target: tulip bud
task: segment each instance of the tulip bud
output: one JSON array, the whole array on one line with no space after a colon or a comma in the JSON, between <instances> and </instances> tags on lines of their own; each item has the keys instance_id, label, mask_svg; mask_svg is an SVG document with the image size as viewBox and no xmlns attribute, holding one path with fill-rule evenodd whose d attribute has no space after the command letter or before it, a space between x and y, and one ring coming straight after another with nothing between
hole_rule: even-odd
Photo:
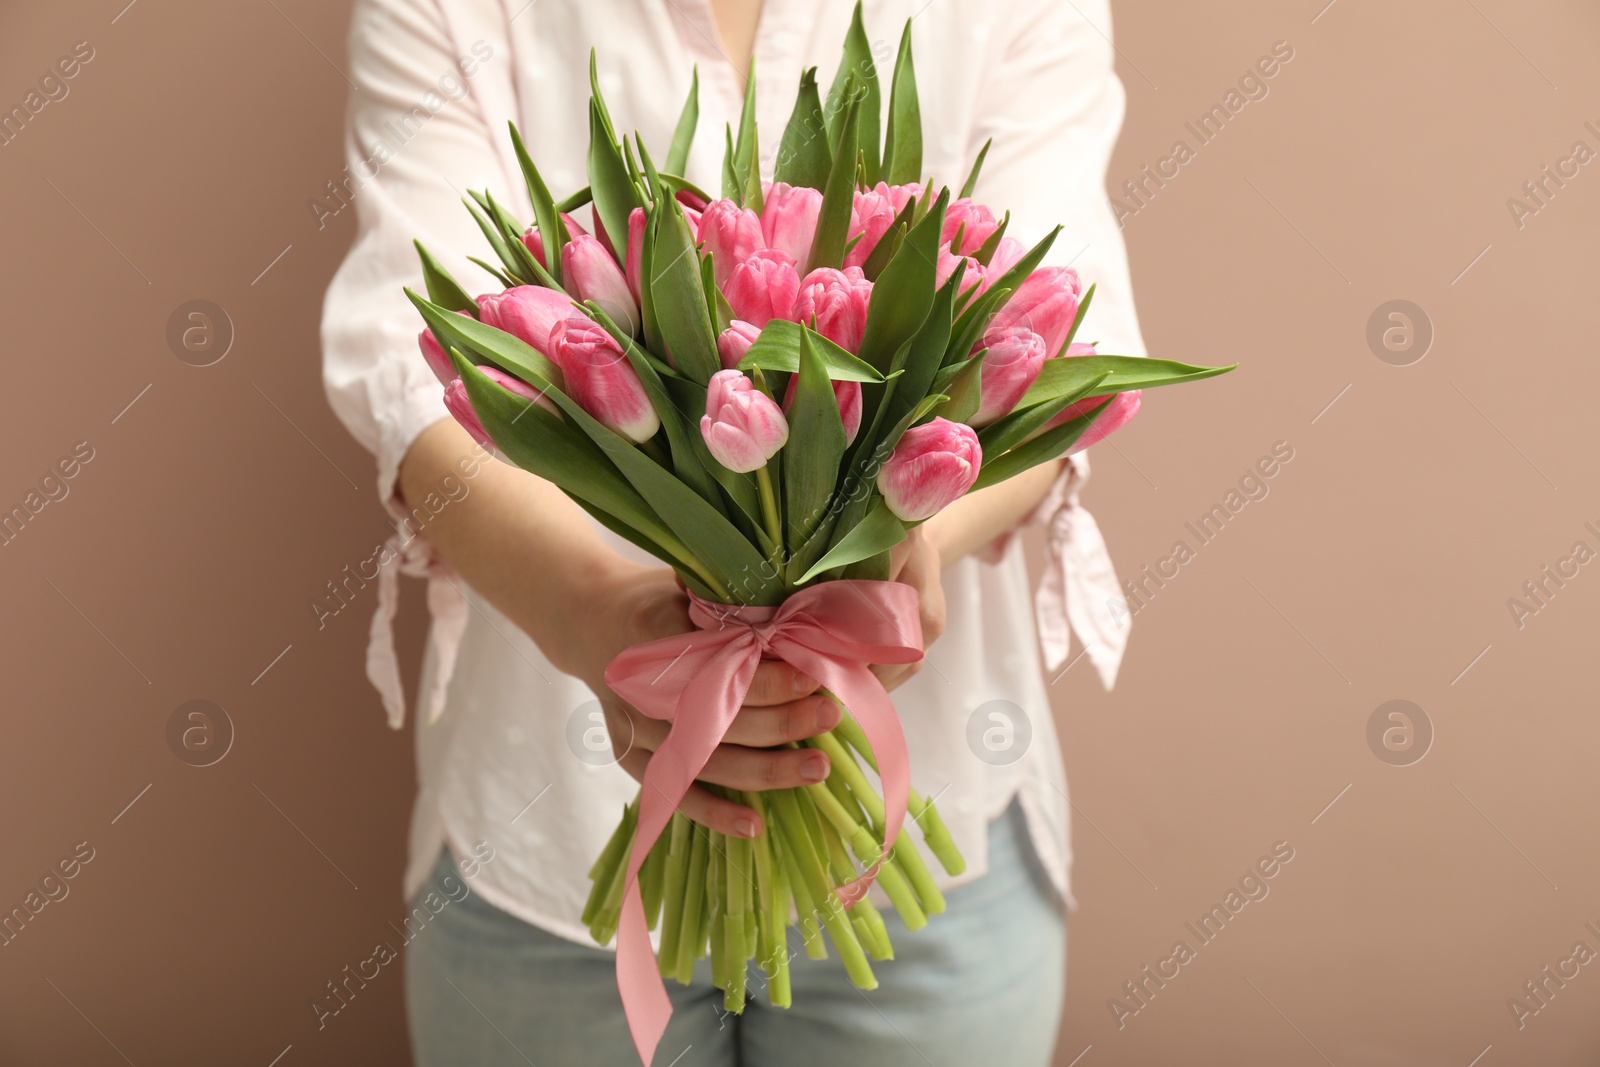
<instances>
[{"instance_id":1,"label":"tulip bud","mask_svg":"<svg viewBox=\"0 0 1600 1067\"><path fill-rule=\"evenodd\" d=\"M557 322L580 312L574 307L571 297L564 292L541 286L528 285L482 295L477 298L480 320L486 324L514 335L546 355L551 355L550 333Z\"/></svg>"},{"instance_id":2,"label":"tulip bud","mask_svg":"<svg viewBox=\"0 0 1600 1067\"><path fill-rule=\"evenodd\" d=\"M940 250L936 264L936 285L942 287L954 273L957 266L964 263L965 267L960 284L959 294L967 294L976 284L980 291L987 286L986 277L986 268L976 259L966 256L959 256L952 253L948 245L943 245Z\"/></svg>"},{"instance_id":3,"label":"tulip bud","mask_svg":"<svg viewBox=\"0 0 1600 1067\"><path fill-rule=\"evenodd\" d=\"M716 281L719 287L725 288L736 265L741 263L763 246L761 222L755 213L728 199L719 199L711 203L702 215L699 226L698 238L703 254L712 254Z\"/></svg>"},{"instance_id":4,"label":"tulip bud","mask_svg":"<svg viewBox=\"0 0 1600 1067\"><path fill-rule=\"evenodd\" d=\"M794 316L794 304L801 282L794 260L787 254L777 249L764 249L754 253L733 268L722 290L736 317L761 328L774 318L789 319Z\"/></svg>"},{"instance_id":5,"label":"tulip bud","mask_svg":"<svg viewBox=\"0 0 1600 1067\"><path fill-rule=\"evenodd\" d=\"M493 448L494 444L472 405L463 379L457 376L447 384L444 395L445 405L461 426L468 431L478 443L486 448ZM558 413L552 402L539 390L492 365L481 365L478 370L502 388L536 403L553 413Z\"/></svg>"},{"instance_id":6,"label":"tulip bud","mask_svg":"<svg viewBox=\"0 0 1600 1067\"><path fill-rule=\"evenodd\" d=\"M1010 413L1038 376L1046 357L1044 341L1039 335L1024 327L991 327L979 341L979 347L988 350L984 353L980 381L980 407L968 421L974 427L985 426Z\"/></svg>"},{"instance_id":7,"label":"tulip bud","mask_svg":"<svg viewBox=\"0 0 1600 1067\"><path fill-rule=\"evenodd\" d=\"M724 466L735 472L746 473L758 470L788 441L788 425L779 406L739 370L722 370L713 375L708 384L706 414L701 419L701 431L710 453Z\"/></svg>"},{"instance_id":8,"label":"tulip bud","mask_svg":"<svg viewBox=\"0 0 1600 1067\"><path fill-rule=\"evenodd\" d=\"M881 182L872 189L855 193L847 239L859 238L845 257L844 266L864 266L896 217L897 211L892 201L889 187Z\"/></svg>"},{"instance_id":9,"label":"tulip bud","mask_svg":"<svg viewBox=\"0 0 1600 1067\"><path fill-rule=\"evenodd\" d=\"M628 243L626 255L625 274L629 290L636 301L642 301L641 290L641 269L644 234L647 222L644 209L637 207L630 212L628 228Z\"/></svg>"},{"instance_id":10,"label":"tulip bud","mask_svg":"<svg viewBox=\"0 0 1600 1067\"><path fill-rule=\"evenodd\" d=\"M450 357L445 351L430 328L426 328L418 334L419 347L429 368L443 385L447 386L459 375Z\"/></svg>"},{"instance_id":11,"label":"tulip bud","mask_svg":"<svg viewBox=\"0 0 1600 1067\"><path fill-rule=\"evenodd\" d=\"M637 335L640 324L639 307L627 284L626 278L616 262L595 237L580 234L567 243L562 250L563 283L582 300L591 300L600 306L625 333L631 336Z\"/></svg>"},{"instance_id":12,"label":"tulip bud","mask_svg":"<svg viewBox=\"0 0 1600 1067\"><path fill-rule=\"evenodd\" d=\"M1102 440L1127 423L1137 414L1142 402L1142 390L1134 390L1114 395L1096 417L1088 429L1069 450L1067 454L1077 453ZM1099 401L1105 398L1091 398Z\"/></svg>"},{"instance_id":13,"label":"tulip bud","mask_svg":"<svg viewBox=\"0 0 1600 1067\"><path fill-rule=\"evenodd\" d=\"M920 183L910 183L901 185L887 187L887 194L896 216L903 210L907 204L923 196L925 189L924 185Z\"/></svg>"},{"instance_id":14,"label":"tulip bud","mask_svg":"<svg viewBox=\"0 0 1600 1067\"><path fill-rule=\"evenodd\" d=\"M1029 248L1016 238L1005 236L1000 241L988 264L984 267L982 280L980 284L980 292L985 290L997 280L1002 277L1024 258Z\"/></svg>"},{"instance_id":15,"label":"tulip bud","mask_svg":"<svg viewBox=\"0 0 1600 1067\"><path fill-rule=\"evenodd\" d=\"M966 493L978 478L981 462L981 449L976 433L969 426L937 417L926 423L907 430L878 474L876 482L891 512L904 521L911 522L929 518Z\"/></svg>"},{"instance_id":16,"label":"tulip bud","mask_svg":"<svg viewBox=\"0 0 1600 1067\"><path fill-rule=\"evenodd\" d=\"M854 381L842 381L836 380L831 383L840 414L847 445L855 441L861 422L863 405L861 383ZM799 379L798 373L790 376L782 408L787 415L792 409Z\"/></svg>"},{"instance_id":17,"label":"tulip bud","mask_svg":"<svg viewBox=\"0 0 1600 1067\"><path fill-rule=\"evenodd\" d=\"M468 431L475 441L485 448L492 449L495 445L472 406L463 380L459 377L449 382L445 388L444 395L445 406L461 426Z\"/></svg>"},{"instance_id":18,"label":"tulip bud","mask_svg":"<svg viewBox=\"0 0 1600 1067\"><path fill-rule=\"evenodd\" d=\"M1076 316L1083 290L1081 279L1073 269L1068 267L1046 267L1034 271L1015 291L991 321L990 326L1025 326L1044 338L1047 357L1055 357L1060 351Z\"/></svg>"},{"instance_id":19,"label":"tulip bud","mask_svg":"<svg viewBox=\"0 0 1600 1067\"><path fill-rule=\"evenodd\" d=\"M523 243L532 253L540 264L548 270L550 266L545 253L543 240L536 226L530 226L522 238ZM560 217L565 225L569 238L588 233L576 221L570 214L562 213Z\"/></svg>"},{"instance_id":20,"label":"tulip bud","mask_svg":"<svg viewBox=\"0 0 1600 1067\"><path fill-rule=\"evenodd\" d=\"M872 286L858 266L843 269L819 268L811 272L802 280L794 307L794 318L807 326L811 326L830 340L853 353L859 349L864 331Z\"/></svg>"},{"instance_id":21,"label":"tulip bud","mask_svg":"<svg viewBox=\"0 0 1600 1067\"><path fill-rule=\"evenodd\" d=\"M718 349L723 369L733 369L742 360L761 332L761 328L749 322L736 319L718 336Z\"/></svg>"},{"instance_id":22,"label":"tulip bud","mask_svg":"<svg viewBox=\"0 0 1600 1067\"><path fill-rule=\"evenodd\" d=\"M822 201L822 194L819 190L803 186L795 187L783 182L774 182L765 195L761 224L765 246L785 252L797 263L805 262L809 257Z\"/></svg>"},{"instance_id":23,"label":"tulip bud","mask_svg":"<svg viewBox=\"0 0 1600 1067\"><path fill-rule=\"evenodd\" d=\"M997 222L991 210L985 205L977 203L968 198L961 198L950 204L944 220L940 238L941 242L954 242L957 232L961 234L960 247L952 249L959 254L969 255L977 250L993 233L997 227Z\"/></svg>"},{"instance_id":24,"label":"tulip bud","mask_svg":"<svg viewBox=\"0 0 1600 1067\"><path fill-rule=\"evenodd\" d=\"M599 422L635 443L641 443L653 437L659 428L659 419L638 376L611 334L588 318L574 315L557 323L551 333L551 357L563 371L567 395Z\"/></svg>"}]
</instances>

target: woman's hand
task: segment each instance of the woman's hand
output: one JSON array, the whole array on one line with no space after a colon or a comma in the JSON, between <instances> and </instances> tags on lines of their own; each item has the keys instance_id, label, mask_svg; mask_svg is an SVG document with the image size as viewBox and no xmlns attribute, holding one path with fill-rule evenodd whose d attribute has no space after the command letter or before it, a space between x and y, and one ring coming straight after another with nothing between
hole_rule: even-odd
<instances>
[{"instance_id":1,"label":"woman's hand","mask_svg":"<svg viewBox=\"0 0 1600 1067\"><path fill-rule=\"evenodd\" d=\"M942 584L943 559L934 539L928 536L923 525L910 530L907 539L891 550L890 578L911 585L919 593L919 612L925 650L943 633L946 622L946 607ZM892 690L921 670L925 659L907 664L875 665L872 669L886 688Z\"/></svg>"},{"instance_id":2,"label":"woman's hand","mask_svg":"<svg viewBox=\"0 0 1600 1067\"><path fill-rule=\"evenodd\" d=\"M605 583L576 631L568 656L576 674L599 694L619 765L641 783L648 760L666 738L671 724L634 711L605 685L604 669L615 655L631 645L692 631L687 597L669 569L640 567ZM820 734L838 724L840 713L833 701L816 691L819 685L782 661L764 661L758 667L745 703L699 776L700 781L737 790L763 790L801 786L823 781L831 770L826 755L816 750L774 747ZM697 822L732 836L755 837L761 830L761 821L753 809L718 796L696 783L680 803L679 810Z\"/></svg>"}]
</instances>

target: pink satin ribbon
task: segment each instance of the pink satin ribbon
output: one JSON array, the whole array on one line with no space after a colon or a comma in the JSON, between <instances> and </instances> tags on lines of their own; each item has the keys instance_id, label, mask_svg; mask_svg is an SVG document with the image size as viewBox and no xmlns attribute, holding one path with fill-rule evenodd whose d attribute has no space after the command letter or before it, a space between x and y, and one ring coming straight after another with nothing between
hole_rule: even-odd
<instances>
[{"instance_id":1,"label":"pink satin ribbon","mask_svg":"<svg viewBox=\"0 0 1600 1067\"><path fill-rule=\"evenodd\" d=\"M648 1065L673 1011L651 947L637 876L643 861L739 711L763 657L785 661L838 697L858 720L877 758L886 814L885 844L894 845L905 818L909 786L909 761L904 737L894 705L868 664L904 664L923 657L917 592L909 585L893 582L840 580L804 587L778 607L728 606L691 596L690 616L698 630L629 648L614 659L606 671L607 684L642 714L674 724L645 769L635 841L628 863L617 941L617 985L641 1063ZM864 896L876 873L875 868L839 890L847 907Z\"/></svg>"}]
</instances>

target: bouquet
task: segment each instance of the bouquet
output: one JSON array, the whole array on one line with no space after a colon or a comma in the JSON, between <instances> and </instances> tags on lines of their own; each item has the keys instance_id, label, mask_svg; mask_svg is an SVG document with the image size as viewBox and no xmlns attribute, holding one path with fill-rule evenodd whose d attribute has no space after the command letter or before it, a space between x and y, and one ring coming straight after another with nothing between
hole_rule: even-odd
<instances>
[{"instance_id":1,"label":"bouquet","mask_svg":"<svg viewBox=\"0 0 1600 1067\"><path fill-rule=\"evenodd\" d=\"M504 287L474 298L418 243L428 297L406 290L427 324L420 343L453 414L482 443L564 490L604 526L674 567L689 593L696 632L626 650L607 670L607 683L639 711L673 724L590 874L593 886L583 917L598 944L617 938L619 985L641 1059L648 1062L671 1009L661 977L689 981L695 959L706 956L729 1011L742 1010L754 959L773 1006L789 1005L787 927L797 925L805 953L822 959L830 941L857 987L875 988L872 961L893 958L886 925L866 890L874 883L912 931L945 903L916 845L896 846L907 813L946 873L966 866L933 802L911 788L905 741L892 705L868 664L912 662L923 654L915 591L889 578L889 550L953 500L1101 439L1136 414L1142 389L1203 378L1230 370L1102 354L1075 339L1093 296L1070 268L1040 268L1056 232L1029 248L1006 234L1009 219L973 199L987 144L955 197L922 175L922 125L907 23L884 104L858 4L825 105L812 67L804 73L769 183L760 174L753 71L737 131L727 128L719 198L683 177L699 111L694 85L660 166L639 136L619 138L591 68L589 186L556 201L514 126L510 132L535 217L527 226L485 190L465 201L498 261L473 260ZM756 810L765 829L751 840L708 831L674 810L739 709L761 657L784 659L821 684L843 709L839 727L803 742L829 756L828 780L805 788L723 794ZM589 205L592 234L570 214ZM650 929L660 930L660 954L651 961Z\"/></svg>"}]
</instances>

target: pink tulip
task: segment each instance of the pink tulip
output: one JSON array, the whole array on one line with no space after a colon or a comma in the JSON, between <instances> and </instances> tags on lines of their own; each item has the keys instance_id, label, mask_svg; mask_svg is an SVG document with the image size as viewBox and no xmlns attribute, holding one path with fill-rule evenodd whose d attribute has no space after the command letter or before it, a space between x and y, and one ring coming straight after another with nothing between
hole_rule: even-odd
<instances>
[{"instance_id":1,"label":"pink tulip","mask_svg":"<svg viewBox=\"0 0 1600 1067\"><path fill-rule=\"evenodd\" d=\"M641 270L643 242L646 225L645 209L636 207L629 213L628 242L624 272L630 292L636 301L641 300Z\"/></svg>"},{"instance_id":2,"label":"pink tulip","mask_svg":"<svg viewBox=\"0 0 1600 1067\"><path fill-rule=\"evenodd\" d=\"M985 426L1010 413L1038 376L1046 358L1044 341L1038 334L1024 327L991 327L979 341L979 347L986 350L981 369L979 410L967 421L974 427Z\"/></svg>"},{"instance_id":3,"label":"pink tulip","mask_svg":"<svg viewBox=\"0 0 1600 1067\"><path fill-rule=\"evenodd\" d=\"M943 245L940 250L936 265L936 284L942 287L954 273L957 266L964 263L965 267L960 284L960 293L965 294L977 286L980 292L986 287L986 268L974 258L966 256L957 256L951 252L949 245Z\"/></svg>"},{"instance_id":4,"label":"pink tulip","mask_svg":"<svg viewBox=\"0 0 1600 1067\"><path fill-rule=\"evenodd\" d=\"M862 417L863 406L861 384L855 381L833 381L832 385L835 398L839 408L847 444L853 443L858 433ZM787 415L792 409L798 383L799 375L795 374L790 377L782 408Z\"/></svg>"},{"instance_id":5,"label":"pink tulip","mask_svg":"<svg viewBox=\"0 0 1600 1067\"><path fill-rule=\"evenodd\" d=\"M1015 291L991 321L990 326L1026 326L1044 338L1047 357L1055 357L1060 351L1077 313L1083 290L1081 279L1071 267L1045 267L1034 271Z\"/></svg>"},{"instance_id":6,"label":"pink tulip","mask_svg":"<svg viewBox=\"0 0 1600 1067\"><path fill-rule=\"evenodd\" d=\"M853 353L859 349L865 326L872 286L859 267L848 267L843 270L820 268L811 272L802 280L794 306L794 318L818 331L830 340Z\"/></svg>"},{"instance_id":7,"label":"pink tulip","mask_svg":"<svg viewBox=\"0 0 1600 1067\"><path fill-rule=\"evenodd\" d=\"M701 421L702 433L711 455L730 470L745 473L761 469L788 441L788 425L779 406L739 370L722 370L714 374L708 383L707 410Z\"/></svg>"},{"instance_id":8,"label":"pink tulip","mask_svg":"<svg viewBox=\"0 0 1600 1067\"><path fill-rule=\"evenodd\" d=\"M550 331L561 320L580 313L567 293L545 287L528 285L516 287L499 292L481 295L477 299L481 321L519 338L544 354L551 355Z\"/></svg>"},{"instance_id":9,"label":"pink tulip","mask_svg":"<svg viewBox=\"0 0 1600 1067\"><path fill-rule=\"evenodd\" d=\"M880 183L872 189L855 193L847 239L860 238L845 257L844 266L864 266L889 228L897 214L888 185Z\"/></svg>"},{"instance_id":10,"label":"pink tulip","mask_svg":"<svg viewBox=\"0 0 1600 1067\"><path fill-rule=\"evenodd\" d=\"M703 254L712 254L717 285L725 288L736 265L743 262L763 246L764 241L761 228L761 221L755 213L728 199L719 199L710 204L701 217L698 238Z\"/></svg>"},{"instance_id":11,"label":"pink tulip","mask_svg":"<svg viewBox=\"0 0 1600 1067\"><path fill-rule=\"evenodd\" d=\"M1014 267L1028 253L1028 247L1014 237L1002 237L994 254L985 268L980 290L985 290Z\"/></svg>"},{"instance_id":12,"label":"pink tulip","mask_svg":"<svg viewBox=\"0 0 1600 1067\"><path fill-rule=\"evenodd\" d=\"M822 200L822 192L808 187L794 187L782 182L771 184L765 196L761 222L764 244L769 247L785 252L797 263L806 262L809 256Z\"/></svg>"},{"instance_id":13,"label":"pink tulip","mask_svg":"<svg viewBox=\"0 0 1600 1067\"><path fill-rule=\"evenodd\" d=\"M692 210L697 218L710 202L687 189L679 189L674 196L686 210Z\"/></svg>"},{"instance_id":14,"label":"pink tulip","mask_svg":"<svg viewBox=\"0 0 1600 1067\"><path fill-rule=\"evenodd\" d=\"M925 189L924 185L920 183L910 183L901 185L887 187L887 194L896 215L903 211L907 204L923 196Z\"/></svg>"},{"instance_id":15,"label":"pink tulip","mask_svg":"<svg viewBox=\"0 0 1600 1067\"><path fill-rule=\"evenodd\" d=\"M621 268L595 237L587 235L577 235L562 249L563 284L581 300L592 300L605 311L624 333L633 336L637 334L640 326L640 314L638 304L631 292Z\"/></svg>"},{"instance_id":16,"label":"pink tulip","mask_svg":"<svg viewBox=\"0 0 1600 1067\"><path fill-rule=\"evenodd\" d=\"M1094 420L1088 429L1068 451L1068 455L1082 451L1102 440L1127 423L1137 414L1142 402L1142 391L1134 390L1114 395ZM1091 398L1101 401L1105 398Z\"/></svg>"},{"instance_id":17,"label":"pink tulip","mask_svg":"<svg viewBox=\"0 0 1600 1067\"><path fill-rule=\"evenodd\" d=\"M981 462L981 448L975 431L967 425L936 417L926 423L907 430L877 475L877 486L891 512L904 521L919 521L930 517L965 494L978 478Z\"/></svg>"},{"instance_id":18,"label":"pink tulip","mask_svg":"<svg viewBox=\"0 0 1600 1067\"><path fill-rule=\"evenodd\" d=\"M444 395L445 405L458 422L485 448L493 448L494 444L472 405L463 379L458 376L447 384ZM544 394L527 383L491 365L484 364L478 368L486 377L511 393L534 402L554 414L558 414L558 410Z\"/></svg>"},{"instance_id":19,"label":"pink tulip","mask_svg":"<svg viewBox=\"0 0 1600 1067\"><path fill-rule=\"evenodd\" d=\"M997 221L989 208L968 198L962 198L951 203L946 214L941 232L941 242L953 242L959 230L961 237L960 247L953 250L959 253L969 255L974 252L990 237L997 227Z\"/></svg>"},{"instance_id":20,"label":"pink tulip","mask_svg":"<svg viewBox=\"0 0 1600 1067\"><path fill-rule=\"evenodd\" d=\"M762 249L733 267L722 290L736 317L762 328L773 318L793 319L795 301L801 282L792 257L778 249Z\"/></svg>"},{"instance_id":21,"label":"pink tulip","mask_svg":"<svg viewBox=\"0 0 1600 1067\"><path fill-rule=\"evenodd\" d=\"M536 226L530 226L522 238L523 243L533 254L540 264L548 270L550 265L546 257L542 236ZM576 221L570 214L562 213L561 218L565 225L569 238L588 233Z\"/></svg>"},{"instance_id":22,"label":"pink tulip","mask_svg":"<svg viewBox=\"0 0 1600 1067\"><path fill-rule=\"evenodd\" d=\"M426 328L418 334L419 346L427 364L443 386L448 384L459 376L449 355L440 344L431 329ZM468 317L467 312L459 310L455 313Z\"/></svg>"},{"instance_id":23,"label":"pink tulip","mask_svg":"<svg viewBox=\"0 0 1600 1067\"><path fill-rule=\"evenodd\" d=\"M761 328L747 321L735 319L718 337L718 349L723 369L733 369L742 360L761 333Z\"/></svg>"},{"instance_id":24,"label":"pink tulip","mask_svg":"<svg viewBox=\"0 0 1600 1067\"><path fill-rule=\"evenodd\" d=\"M635 443L642 443L654 436L660 425L659 419L639 378L614 338L602 327L585 317L575 315L557 323L551 333L552 358L562 369L567 394L599 422Z\"/></svg>"},{"instance_id":25,"label":"pink tulip","mask_svg":"<svg viewBox=\"0 0 1600 1067\"><path fill-rule=\"evenodd\" d=\"M463 380L458 377L446 385L444 393L444 402L446 407L461 426L468 431L475 441L485 448L494 448L494 443L472 406Z\"/></svg>"}]
</instances>

